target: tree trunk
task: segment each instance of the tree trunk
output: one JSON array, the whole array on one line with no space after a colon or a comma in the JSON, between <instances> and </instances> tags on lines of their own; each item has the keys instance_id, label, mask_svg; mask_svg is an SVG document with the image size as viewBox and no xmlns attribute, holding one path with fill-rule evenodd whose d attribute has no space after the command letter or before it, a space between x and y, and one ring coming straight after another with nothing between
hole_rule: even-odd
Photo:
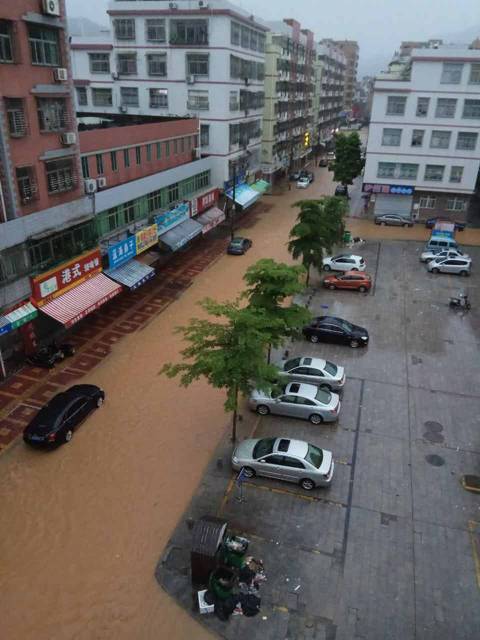
<instances>
[{"instance_id":1,"label":"tree trunk","mask_svg":"<svg viewBox=\"0 0 480 640\"><path fill-rule=\"evenodd\" d=\"M271 345L270 342L268 346L267 357L267 364L270 364L271 360Z\"/></svg>"},{"instance_id":2,"label":"tree trunk","mask_svg":"<svg viewBox=\"0 0 480 640\"><path fill-rule=\"evenodd\" d=\"M238 403L238 389L236 386L234 390L235 398L235 404L233 412L232 421L232 431L231 440L232 442L236 442L237 436L236 429L237 425Z\"/></svg>"},{"instance_id":3,"label":"tree trunk","mask_svg":"<svg viewBox=\"0 0 480 640\"><path fill-rule=\"evenodd\" d=\"M309 285L310 275L310 271L311 265L309 264L307 268L306 283L306 287L310 286Z\"/></svg>"}]
</instances>

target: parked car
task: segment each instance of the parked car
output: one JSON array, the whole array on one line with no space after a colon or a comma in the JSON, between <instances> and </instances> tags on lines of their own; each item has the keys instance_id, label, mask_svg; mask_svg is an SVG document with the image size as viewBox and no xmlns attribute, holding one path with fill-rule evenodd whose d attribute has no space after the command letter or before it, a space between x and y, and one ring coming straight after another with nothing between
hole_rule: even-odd
<instances>
[{"instance_id":1,"label":"parked car","mask_svg":"<svg viewBox=\"0 0 480 640\"><path fill-rule=\"evenodd\" d=\"M374 223L378 225L400 226L409 227L413 227L414 224L412 220L397 214L382 214L375 217Z\"/></svg>"},{"instance_id":2,"label":"parked car","mask_svg":"<svg viewBox=\"0 0 480 640\"><path fill-rule=\"evenodd\" d=\"M306 490L312 490L317 487L326 487L331 484L334 471L334 464L332 452L317 447L304 441L285 438L264 438L262 439L246 439L239 444L233 452L231 460L233 469L237 471L243 468L244 477L250 478L258 475L296 483Z\"/></svg>"},{"instance_id":3,"label":"parked car","mask_svg":"<svg viewBox=\"0 0 480 640\"><path fill-rule=\"evenodd\" d=\"M337 420L341 405L338 394L322 389L316 385L292 382L287 385L275 388L269 393L258 390L252 392L249 399L249 406L260 415L276 414L308 420L313 424L319 424L323 422L332 422Z\"/></svg>"},{"instance_id":4,"label":"parked car","mask_svg":"<svg viewBox=\"0 0 480 640\"><path fill-rule=\"evenodd\" d=\"M433 259L441 259L462 257L463 258L469 258L470 256L466 254L457 249L452 249L448 250L442 250L444 251L435 250L423 251L420 257L420 262L429 262Z\"/></svg>"},{"instance_id":5,"label":"parked car","mask_svg":"<svg viewBox=\"0 0 480 640\"><path fill-rule=\"evenodd\" d=\"M445 250L458 250L458 246L455 240L452 238L432 234L430 239L425 246L424 251L435 251L438 253Z\"/></svg>"},{"instance_id":6,"label":"parked car","mask_svg":"<svg viewBox=\"0 0 480 640\"><path fill-rule=\"evenodd\" d=\"M304 176L302 177L300 177L296 184L296 187L299 188L303 189L307 188L310 184L310 180L308 177Z\"/></svg>"},{"instance_id":7,"label":"parked car","mask_svg":"<svg viewBox=\"0 0 480 640\"><path fill-rule=\"evenodd\" d=\"M294 172L292 172L289 176L289 180L291 181L295 181L299 180L300 176L300 172L298 171Z\"/></svg>"},{"instance_id":8,"label":"parked car","mask_svg":"<svg viewBox=\"0 0 480 640\"><path fill-rule=\"evenodd\" d=\"M328 157L321 157L318 163L319 168L320 167L327 167L329 162L327 158Z\"/></svg>"},{"instance_id":9,"label":"parked car","mask_svg":"<svg viewBox=\"0 0 480 640\"><path fill-rule=\"evenodd\" d=\"M313 182L314 180L314 173L306 170L302 170L300 173L300 178L305 177L309 179L309 182Z\"/></svg>"},{"instance_id":10,"label":"parked car","mask_svg":"<svg viewBox=\"0 0 480 640\"><path fill-rule=\"evenodd\" d=\"M364 273L360 273L357 271L348 271L343 274L333 274L324 278L323 283L324 286L332 290L339 289L344 289L357 290L361 292L366 292L372 287L371 275Z\"/></svg>"},{"instance_id":11,"label":"parked car","mask_svg":"<svg viewBox=\"0 0 480 640\"><path fill-rule=\"evenodd\" d=\"M241 237L236 237L232 239L227 248L227 253L233 255L243 255L252 245L252 241L249 239Z\"/></svg>"},{"instance_id":12,"label":"parked car","mask_svg":"<svg viewBox=\"0 0 480 640\"><path fill-rule=\"evenodd\" d=\"M65 391L54 396L37 414L25 429L23 433L23 438L26 443L35 447L52 448L71 441L75 428L95 409L102 406L106 393L96 385L86 384L80 384L71 387Z\"/></svg>"},{"instance_id":13,"label":"parked car","mask_svg":"<svg viewBox=\"0 0 480 640\"><path fill-rule=\"evenodd\" d=\"M322 342L327 342L343 344L347 344L354 348L368 345L369 337L368 331L364 328L353 324L341 318L328 316L321 316L313 318L309 325L305 326L302 330L303 335L313 343Z\"/></svg>"},{"instance_id":14,"label":"parked car","mask_svg":"<svg viewBox=\"0 0 480 640\"><path fill-rule=\"evenodd\" d=\"M450 223L451 221L435 217L434 217L427 219L425 222L425 227L429 229L433 229L434 228L436 223L439 223L446 222ZM462 231L466 228L466 223L458 222L459 221L454 221L455 229L455 231Z\"/></svg>"},{"instance_id":15,"label":"parked car","mask_svg":"<svg viewBox=\"0 0 480 640\"><path fill-rule=\"evenodd\" d=\"M335 191L334 195L336 196L340 196L344 197L349 198L348 189L349 188L345 185L337 185L335 189Z\"/></svg>"},{"instance_id":16,"label":"parked car","mask_svg":"<svg viewBox=\"0 0 480 640\"><path fill-rule=\"evenodd\" d=\"M326 360L320 358L306 357L297 357L284 361L278 365L280 375L294 381L316 384L321 388L336 391L342 389L345 383L345 373L344 368Z\"/></svg>"},{"instance_id":17,"label":"parked car","mask_svg":"<svg viewBox=\"0 0 480 640\"><path fill-rule=\"evenodd\" d=\"M338 254L340 255L327 257L322 260L323 270L328 271L332 270L335 271L364 271L366 267L363 257L351 254Z\"/></svg>"},{"instance_id":18,"label":"parked car","mask_svg":"<svg viewBox=\"0 0 480 640\"><path fill-rule=\"evenodd\" d=\"M458 258L434 259L429 262L427 266L428 270L433 273L442 273L457 274L462 276L466 276L470 275L472 259L463 257L456 257Z\"/></svg>"},{"instance_id":19,"label":"parked car","mask_svg":"<svg viewBox=\"0 0 480 640\"><path fill-rule=\"evenodd\" d=\"M334 162L336 159L336 155L334 151L331 151L327 153L327 160L330 164L330 162Z\"/></svg>"}]
</instances>

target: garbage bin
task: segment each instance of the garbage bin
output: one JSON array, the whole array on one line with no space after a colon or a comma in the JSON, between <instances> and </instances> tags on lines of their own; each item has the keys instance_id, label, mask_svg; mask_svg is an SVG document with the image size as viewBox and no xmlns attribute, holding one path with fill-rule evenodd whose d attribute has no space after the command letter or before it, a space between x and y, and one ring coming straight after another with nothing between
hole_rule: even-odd
<instances>
[{"instance_id":1,"label":"garbage bin","mask_svg":"<svg viewBox=\"0 0 480 640\"><path fill-rule=\"evenodd\" d=\"M350 243L352 239L351 232L347 230L344 232L343 239L344 244L346 244Z\"/></svg>"},{"instance_id":2,"label":"garbage bin","mask_svg":"<svg viewBox=\"0 0 480 640\"><path fill-rule=\"evenodd\" d=\"M191 578L193 587L207 586L210 573L218 566L218 553L223 541L228 524L228 522L212 516L204 516L195 523L192 533L191 562Z\"/></svg>"}]
</instances>

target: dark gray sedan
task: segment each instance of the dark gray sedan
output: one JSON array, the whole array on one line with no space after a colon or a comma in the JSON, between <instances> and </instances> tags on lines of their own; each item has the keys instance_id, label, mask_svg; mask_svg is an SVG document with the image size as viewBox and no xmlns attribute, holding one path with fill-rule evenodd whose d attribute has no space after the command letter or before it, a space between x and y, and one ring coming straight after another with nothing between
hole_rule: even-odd
<instances>
[{"instance_id":1,"label":"dark gray sedan","mask_svg":"<svg viewBox=\"0 0 480 640\"><path fill-rule=\"evenodd\" d=\"M413 221L409 218L407 218L397 214L384 214L375 216L375 224L379 225L400 226L409 227L413 227Z\"/></svg>"}]
</instances>

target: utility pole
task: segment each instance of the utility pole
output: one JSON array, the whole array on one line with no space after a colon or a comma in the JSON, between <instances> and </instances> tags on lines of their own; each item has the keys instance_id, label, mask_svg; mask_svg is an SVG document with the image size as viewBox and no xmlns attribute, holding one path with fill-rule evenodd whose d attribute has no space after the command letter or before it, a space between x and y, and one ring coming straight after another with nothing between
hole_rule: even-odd
<instances>
[{"instance_id":1,"label":"utility pole","mask_svg":"<svg viewBox=\"0 0 480 640\"><path fill-rule=\"evenodd\" d=\"M232 201L232 205L230 215L230 231L231 241L234 237L234 219L236 208L236 203L235 199L236 193L236 165L234 162L233 167L233 178Z\"/></svg>"}]
</instances>

